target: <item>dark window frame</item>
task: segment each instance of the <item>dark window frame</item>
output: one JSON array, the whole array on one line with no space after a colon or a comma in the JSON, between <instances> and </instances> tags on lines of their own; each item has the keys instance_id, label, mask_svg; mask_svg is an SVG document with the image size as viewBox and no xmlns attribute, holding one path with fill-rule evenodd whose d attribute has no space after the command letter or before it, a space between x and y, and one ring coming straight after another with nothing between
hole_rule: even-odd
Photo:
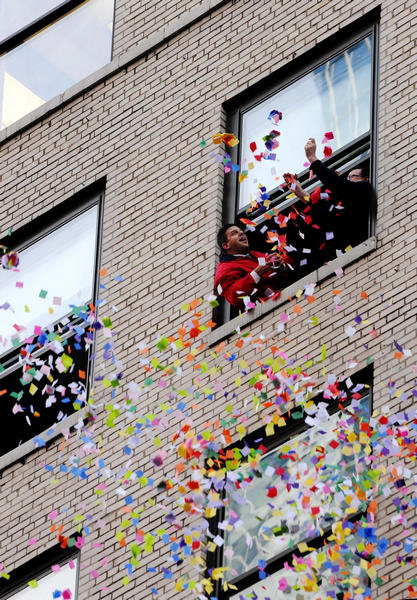
<instances>
[{"instance_id":1,"label":"dark window frame","mask_svg":"<svg viewBox=\"0 0 417 600\"><path fill-rule=\"evenodd\" d=\"M75 546L68 547L68 544L64 549L60 543L57 544L26 562L9 573L10 577L8 580L4 578L0 578L0 600L5 600L26 588L28 582L34 579L41 579L42 576L50 573L50 569L53 565L58 564L62 567L72 559L78 561L77 565L76 580L76 589L78 589L81 551ZM77 534L69 537L76 542Z\"/></svg>"},{"instance_id":2,"label":"dark window frame","mask_svg":"<svg viewBox=\"0 0 417 600\"><path fill-rule=\"evenodd\" d=\"M33 21L21 29L15 32L0 42L0 56L12 50L24 42L29 38L35 35L42 30L55 22L85 3L85 0L65 0L57 6ZM110 61L113 57L114 34L112 40L111 56ZM116 1L114 2L113 15L113 25L114 23Z\"/></svg>"},{"instance_id":3,"label":"dark window frame","mask_svg":"<svg viewBox=\"0 0 417 600\"><path fill-rule=\"evenodd\" d=\"M241 449L246 446L250 448L259 446L259 439L263 438L261 443L266 449L266 453L273 450L304 431L308 431L308 426L301 419L294 419L291 414L286 413L287 425L279 429L278 433L269 438L265 436L265 425L222 450L225 456L227 451L234 448ZM238 586L238 590L233 590L229 593L223 591L223 578L212 582L214 586L213 595L219 600L228 600L231 594L243 593L251 586L259 582L259 570L256 565L244 573L226 582ZM307 556L311 551L301 552L296 548L286 549L266 561L268 574L272 575L283 567L285 562L290 562L293 555L298 557ZM369 385L369 390L363 396L369 395L369 410L371 415L373 408L373 363L349 376L353 386L360 384ZM206 551L206 577L209 578L209 570L223 565L223 546L218 546L214 552ZM326 527L322 527L324 535L301 539L299 543L307 542L309 547L317 549L323 547L324 543L332 533L330 524ZM213 537L220 534L223 538L223 532L218 527L218 523L225 519L225 508L217 509L216 515L208 520L209 524L209 530ZM340 410L339 401L330 401L323 398L323 394L319 394L312 399L316 403L323 401L329 403L328 412L331 416ZM348 389L344 382L340 386L341 390L347 391L348 397L343 403L344 407L350 406L351 402ZM360 511L350 516L350 521L355 522L361 519L365 513ZM215 455L206 458L206 468L210 468L207 464L208 458L216 459ZM224 500L225 494L224 489L220 494ZM211 538L206 538L208 542Z\"/></svg>"},{"instance_id":4,"label":"dark window frame","mask_svg":"<svg viewBox=\"0 0 417 600\"><path fill-rule=\"evenodd\" d=\"M350 164L349 170L361 165L365 160L369 160L370 180L376 190L377 154L377 106L378 72L379 22L380 9L376 8L362 17L318 44L312 49L290 61L278 70L223 104L223 108L226 114L227 131L231 131L241 138L242 114L288 86L353 45L371 33L373 34L373 47L372 51L370 125L369 133L363 135L334 153L331 158L326 160L326 166L337 169L341 165L346 164L354 149L357 159ZM239 217L246 216L246 208L239 210L239 173L233 172L224 175L224 188L222 214L222 222L240 224ZM291 206L301 205L300 200L285 201L288 192L283 192L276 188L269 191L271 203L269 209L278 208L282 210ZM223 299L215 315L220 324L225 323L235 316L236 310ZM368 238L375 234L376 226L376 195L371 200L368 222ZM298 178L305 187L313 187L319 183L316 177L309 179L309 168L298 174ZM233 163L239 163L240 147L227 148ZM249 218L256 222L262 222L266 220L261 211L252 211Z\"/></svg>"},{"instance_id":5,"label":"dark window frame","mask_svg":"<svg viewBox=\"0 0 417 600\"><path fill-rule=\"evenodd\" d=\"M105 187L106 178L102 178L74 195L68 198L58 205L27 223L8 236L0 239L0 243L10 250L22 250L29 247L60 228L94 206L98 208L94 264L94 276L92 288L92 297L87 301L96 305L99 289L99 269L102 246L102 239ZM5 381L9 382L7 386L15 384L19 388L18 382L21 375L21 364L20 359L21 350L26 345L23 341L19 346L15 347L4 353L0 359L0 363L3 369L0 375L0 385ZM87 350L79 351L85 353L86 371L85 383L87 396L93 374L93 363L90 358L94 352L95 340ZM57 326L64 318L69 317L71 325L82 324L82 320L69 312L65 315L56 320L52 320L48 328L55 330ZM33 351L33 355L37 358L41 358L50 351L47 346ZM47 422L40 431L34 432L32 439L40 435L54 424ZM75 337L75 332L70 332L65 337L69 340ZM6 456L13 449L9 449L1 455Z\"/></svg>"}]
</instances>

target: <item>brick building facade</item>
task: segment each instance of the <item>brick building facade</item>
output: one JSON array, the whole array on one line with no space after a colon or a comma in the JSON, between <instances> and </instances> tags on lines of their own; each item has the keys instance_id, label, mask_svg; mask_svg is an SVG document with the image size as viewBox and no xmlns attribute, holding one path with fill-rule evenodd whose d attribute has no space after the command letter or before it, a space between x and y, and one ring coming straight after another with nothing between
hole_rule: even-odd
<instances>
[{"instance_id":1,"label":"brick building facade","mask_svg":"<svg viewBox=\"0 0 417 600\"><path fill-rule=\"evenodd\" d=\"M417 17L411 0L371 2L341 1L197 0L186 2L139 2L115 0L112 59L104 66L0 131L0 162L1 233L5 242L10 225L17 232L48 215L59 216L61 204L82 206L87 194L100 197L98 267L108 269L99 296L104 302L99 314L112 314L115 363L103 367L103 349L108 340L98 336L93 378L107 371L124 372L113 403L122 403L132 381L143 387L146 374L141 363L140 343L154 346L160 337L172 335L185 321L179 307L185 302L211 294L218 253L215 238L222 221L229 183L223 169L199 143L231 124L231 103L243 102L276 79L313 68L338 44L348 44L359 28L374 27L373 104L368 151L377 199L376 215L367 239L330 266L318 269L292 284L278 300L268 302L242 317L226 321L208 334L199 361L209 360L213 348L222 340L234 347L238 325L255 340L263 335L274 340L300 365L310 354L310 373L320 383L325 379L320 353L324 344L327 349L327 371L343 378L372 364L373 409L381 410L387 402L386 382L393 377L398 392L389 398L392 411L412 409L411 392L415 376L411 358L393 361L393 340L415 352L416 278L413 270L416 248L414 219L416 184L413 150L416 126L413 117L416 77L413 71ZM56 545L52 524L62 524L64 536L74 533L80 523L92 529L81 551L78 591L79 600L151 598L154 587L160 598L191 598L196 591L180 589L155 565L171 567L169 546L159 538L151 551L144 554L124 585L126 549L116 538L126 498L116 492L126 473L125 439L119 432L129 425L129 414L123 416L116 431L106 426L108 390L95 385L100 454L88 455L77 437L52 436L45 446L34 450L31 441L1 457L0 562L12 574ZM136 505L143 507L137 527L146 532L166 528L172 536L176 529L167 525L164 508L178 512L175 494L144 484L128 488ZM372 598L405 599L416 566L411 563L397 569L395 549L389 550L377 572L386 577L382 586L372 586ZM80 468L99 459L112 471L105 500L95 491L102 480L96 468L88 478L59 476L59 465L66 461ZM193 427L197 432L222 415L225 401L222 393L200 398L192 415ZM150 462L156 448L145 435L134 450L131 469L144 471L157 482L162 472ZM388 497L379 502L378 531L391 540L403 540L399 525L392 521L396 508ZM162 386L156 391L145 391L139 396L140 414L153 413L167 398ZM199 566L186 561L177 567L174 579L202 580L205 553ZM346 335L357 314L363 314L373 335ZM169 448L180 421L175 419L158 432L162 448ZM316 282L313 304L296 294L308 282ZM235 374L228 366L222 372L222 382L237 392ZM257 359L256 343L242 347L240 356L249 362ZM252 394L248 389L235 398L234 411L243 410ZM252 412L244 425L249 435L263 425ZM164 463L165 476L174 471L179 458L172 452ZM191 363L184 363L182 377L190 386L195 376ZM183 528L200 518L178 511ZM283 331L276 328L282 314L289 315L290 326ZM340 290L340 308L335 316L333 290ZM227 446L219 428L212 433L218 443ZM295 304L303 313L293 320ZM128 545L136 539L128 532Z\"/></svg>"}]
</instances>

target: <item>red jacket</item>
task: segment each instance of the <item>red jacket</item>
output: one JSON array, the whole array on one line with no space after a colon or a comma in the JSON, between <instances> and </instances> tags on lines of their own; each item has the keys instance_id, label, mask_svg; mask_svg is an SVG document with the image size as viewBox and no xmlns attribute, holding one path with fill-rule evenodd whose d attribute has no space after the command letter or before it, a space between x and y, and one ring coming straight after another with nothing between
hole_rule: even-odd
<instances>
[{"instance_id":1,"label":"red jacket","mask_svg":"<svg viewBox=\"0 0 417 600\"><path fill-rule=\"evenodd\" d=\"M283 286L281 272L275 273L271 276L263 276L257 284L250 274L259 265L258 258L267 256L266 253L252 251L246 256L238 256L222 253L220 257L220 261L217 267L214 284L215 291L221 295L231 304L239 308L245 308L244 297L249 297L252 302L269 296L268 289L273 293L278 292ZM221 290L217 287L221 285ZM257 293L253 293L255 289Z\"/></svg>"}]
</instances>

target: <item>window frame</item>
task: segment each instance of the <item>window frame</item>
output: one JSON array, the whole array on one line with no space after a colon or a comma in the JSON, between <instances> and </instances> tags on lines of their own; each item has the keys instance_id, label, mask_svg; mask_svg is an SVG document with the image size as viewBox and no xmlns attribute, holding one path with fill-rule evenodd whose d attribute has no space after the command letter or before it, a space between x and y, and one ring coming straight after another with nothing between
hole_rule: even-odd
<instances>
[{"instance_id":1,"label":"window frame","mask_svg":"<svg viewBox=\"0 0 417 600\"><path fill-rule=\"evenodd\" d=\"M261 103L269 97L279 92L358 42L372 32L374 36L371 71L370 142L370 179L375 182L376 167L377 115L377 92L379 21L379 9L376 9L320 43L310 50L286 64L282 68L258 82L240 94L222 104L226 114L227 130L235 133L239 140L242 134L241 123L241 115L245 112ZM232 172L225 176L223 210L223 216L224 222L234 222L240 213L238 206L238 173ZM227 150L234 164L239 162L239 145ZM334 153L331 159L326 159L326 165L332 166L340 157L345 147ZM300 181L308 178L309 169L305 169L300 174ZM357 140L347 146L352 146ZM269 190L272 194L276 190Z\"/></svg>"},{"instance_id":2,"label":"window frame","mask_svg":"<svg viewBox=\"0 0 417 600\"><path fill-rule=\"evenodd\" d=\"M50 569L53 565L58 564L62 567L71 560L77 560L76 573L76 592L73 600L77 599L80 574L80 565L81 551L75 546L62 548L60 544L55 545L21 565L9 573L11 579L0 578L0 600L6 600L27 587L28 582L34 579L40 579L40 576L49 574ZM78 536L76 534L69 539L74 539Z\"/></svg>"},{"instance_id":3,"label":"window frame","mask_svg":"<svg viewBox=\"0 0 417 600\"><path fill-rule=\"evenodd\" d=\"M65 17L88 1L89 0L64 0L58 6L50 10L41 16L19 30L11 34L0 43L0 58L21 45L27 40L35 36L42 31ZM111 40L110 55L109 59L105 64L111 63L113 59L114 47L114 28L116 9L116 0L113 0L113 11L112 22L113 26ZM36 108L24 114L16 120L1 128L1 120L0 123L0 132L15 126L15 124L32 112L37 109ZM86 77L77 78L73 84L60 92L59 96L75 85L76 85ZM52 100L52 97L42 102L39 108ZM0 116L2 113L2 102L0 102ZM90 73L87 77L92 77Z\"/></svg>"},{"instance_id":4,"label":"window frame","mask_svg":"<svg viewBox=\"0 0 417 600\"><path fill-rule=\"evenodd\" d=\"M96 305L99 292L99 270L102 246L105 186L105 178L103 178L62 202L50 210L30 221L14 232L11 237L7 236L0 239L0 244L7 246L8 250L22 250L34 244L55 231L92 207L97 206L98 211L97 216L96 238L94 262L94 272L92 284L92 297L88 301ZM41 432L36 433L29 439L0 456L0 471L36 449L33 445L33 439L39 436L43 437L53 424L47 424ZM12 348L4 353L0 359L0 363L4 369L0 374L0 385L4 378L12 376L15 371L17 380L20 375L21 364L19 360L21 348L25 345L24 341L18 346ZM89 360L95 348L95 335L93 342L87 351L87 365L85 382L87 396L94 373L94 363ZM63 428L71 426L69 421L80 418L80 411L75 411L65 419L56 424L53 435L48 440L47 444L58 435ZM77 316L71 319L71 312L69 312L55 321L53 319L49 325L53 330L64 318L69 317L74 324L78 322ZM47 345L33 352L33 358L40 358L49 351L49 346ZM67 332L61 335L63 339L71 339L76 332Z\"/></svg>"},{"instance_id":5,"label":"window frame","mask_svg":"<svg viewBox=\"0 0 417 600\"><path fill-rule=\"evenodd\" d=\"M265 455L272 451L309 428L302 419L294 419L290 411L283 416L287 419L287 426L278 429L277 433L269 438L265 437L265 425L223 449L224 454L231 449L247 447L256 447L256 440L263 438L261 443L266 449ZM260 581L258 567L254 566L246 572L227 581L227 583L237 586L238 590L223 591L224 578L214 581L210 579L214 587L213 595L206 594L209 599L212 595L219 600L228 600L231 595L245 592L251 586ZM345 382L349 378L354 386L358 384L364 384L369 386L368 392L362 396L369 395L369 411L372 415L373 407L373 363L354 374L348 376L341 382L340 389L349 392ZM302 557L309 555L311 551L301 552L298 547L284 549L266 561L268 574L272 575L284 567L285 562L291 562L292 556ZM209 573L210 569L223 566L223 558L224 544L217 547L215 551L206 553L206 566L205 577L210 578ZM332 522L328 526L322 527L323 535L310 538L302 538L298 543L306 542L310 548L320 549L332 534ZM226 510L224 506L218 509L215 516L208 519L210 535L214 537L219 534L224 540L224 532L218 528L218 523L224 521ZM340 410L338 401L330 401L323 398L323 394L319 393L312 400L316 403L323 401L328 403L327 411L331 416ZM355 522L361 519L365 513L361 510L349 517L350 522ZM348 397L343 403L344 408L351 404L351 398ZM223 500L226 494L223 488L220 496ZM206 469L214 468L208 466L206 458ZM206 537L207 542L212 538Z\"/></svg>"},{"instance_id":6,"label":"window frame","mask_svg":"<svg viewBox=\"0 0 417 600\"><path fill-rule=\"evenodd\" d=\"M84 4L86 0L63 0L58 6L50 10L19 30L11 34L0 43L0 56L14 49L25 41L53 23ZM113 56L114 34L112 38L111 54L110 61L112 60ZM114 23L116 1L113 8L113 25Z\"/></svg>"},{"instance_id":7,"label":"window frame","mask_svg":"<svg viewBox=\"0 0 417 600\"><path fill-rule=\"evenodd\" d=\"M372 32L373 39L371 78L370 131L337 151L326 162L326 166L335 168L350 155L349 150L363 146L368 156L361 156L350 165L350 169L369 158L370 176L374 190L377 190L377 109L379 42L379 24L380 8L378 7L342 29L303 54L286 63L283 67L259 81L233 98L223 103L227 131L233 131L240 140L242 132L242 114L290 85L340 53L352 46ZM239 211L239 173L231 172L224 175L222 211L222 223L236 223L240 226L239 216L247 216L244 208ZM236 317L236 310L221 297L219 309L215 312L215 319L221 326ZM301 201L285 201L288 192L279 192L279 188L269 191L272 201L269 208L278 207L282 210ZM375 235L377 206L375 193L371 199L368 223L368 240ZM319 183L317 176L309 180L309 168L298 174L299 181L309 188ZM233 163L239 163L240 150L239 145L227 149ZM250 214L250 219L257 223L265 221L264 212L255 211Z\"/></svg>"}]
</instances>

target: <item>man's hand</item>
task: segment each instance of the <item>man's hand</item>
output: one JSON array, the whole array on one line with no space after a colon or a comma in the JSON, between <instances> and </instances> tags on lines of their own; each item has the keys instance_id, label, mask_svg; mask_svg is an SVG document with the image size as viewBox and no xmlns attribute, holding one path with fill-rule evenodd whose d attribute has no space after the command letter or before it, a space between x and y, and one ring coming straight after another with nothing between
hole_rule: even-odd
<instances>
[{"instance_id":1,"label":"man's hand","mask_svg":"<svg viewBox=\"0 0 417 600\"><path fill-rule=\"evenodd\" d=\"M284 258L278 253L273 253L268 255L267 259L274 269L287 270L288 266Z\"/></svg>"},{"instance_id":2,"label":"man's hand","mask_svg":"<svg viewBox=\"0 0 417 600\"><path fill-rule=\"evenodd\" d=\"M303 189L300 183L296 178L296 176L289 173L284 173L283 176L286 183L291 191L301 200L305 203L308 203L310 198L308 193Z\"/></svg>"},{"instance_id":3,"label":"man's hand","mask_svg":"<svg viewBox=\"0 0 417 600\"><path fill-rule=\"evenodd\" d=\"M304 147L306 156L308 161L311 163L317 160L316 151L316 143L314 138L309 138L307 142Z\"/></svg>"},{"instance_id":4,"label":"man's hand","mask_svg":"<svg viewBox=\"0 0 417 600\"><path fill-rule=\"evenodd\" d=\"M272 266L268 261L266 264L262 265L258 265L254 270L258 275L258 276L262 278L264 276L268 275L273 272L272 271Z\"/></svg>"}]
</instances>

